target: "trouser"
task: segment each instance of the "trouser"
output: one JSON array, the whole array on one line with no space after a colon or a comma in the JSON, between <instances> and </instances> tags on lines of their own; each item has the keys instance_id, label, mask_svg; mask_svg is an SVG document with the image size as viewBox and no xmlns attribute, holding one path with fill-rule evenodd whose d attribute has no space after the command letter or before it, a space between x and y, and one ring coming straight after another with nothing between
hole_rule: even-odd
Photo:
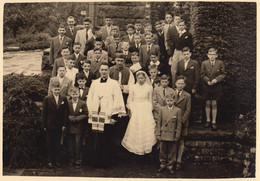
<instances>
[{"instance_id":1,"label":"trouser","mask_svg":"<svg viewBox=\"0 0 260 181\"><path fill-rule=\"evenodd\" d=\"M69 136L69 147L70 157L71 159L69 160L74 161L75 159L75 164L81 164L82 160L82 156L81 145L82 141L81 138L82 138L81 134L74 134L70 133Z\"/></svg>"},{"instance_id":2,"label":"trouser","mask_svg":"<svg viewBox=\"0 0 260 181\"><path fill-rule=\"evenodd\" d=\"M160 151L159 156L160 166L163 168L167 167L167 169L172 169L173 167L174 161L176 157L177 148L176 143L177 142L169 141L161 141L160 144Z\"/></svg>"},{"instance_id":3,"label":"trouser","mask_svg":"<svg viewBox=\"0 0 260 181\"><path fill-rule=\"evenodd\" d=\"M58 131L57 129L52 130L48 130L46 131L47 151L47 162L59 162L60 160L60 152L61 148L60 144L61 136L61 127Z\"/></svg>"}]
</instances>

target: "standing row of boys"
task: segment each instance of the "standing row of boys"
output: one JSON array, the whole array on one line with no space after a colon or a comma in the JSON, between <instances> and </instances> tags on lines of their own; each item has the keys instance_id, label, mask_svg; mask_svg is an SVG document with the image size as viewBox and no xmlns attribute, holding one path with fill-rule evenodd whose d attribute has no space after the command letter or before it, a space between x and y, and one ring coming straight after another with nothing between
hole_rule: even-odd
<instances>
[{"instance_id":1,"label":"standing row of boys","mask_svg":"<svg viewBox=\"0 0 260 181\"><path fill-rule=\"evenodd\" d=\"M177 13L174 17L167 12L164 20L155 23L156 34L152 34L152 25L148 23L144 27L140 21L136 21L134 25L130 24L126 26L126 35L121 37L118 26L112 25L112 19L107 17L105 26L92 28L90 18L84 18L83 23L85 29L79 30L74 26L75 22L74 17L70 16L67 21L68 27L60 25L58 29L59 36L52 38L50 46L50 64L53 65L52 75L49 86L49 92L43 103L43 126L47 136L47 160L49 168L60 167L59 147L64 130L68 128L71 161L77 168L81 167L82 159L81 146L86 144L86 134L88 134L92 143L93 163L100 166L107 166L113 162L110 158L114 158L115 148L111 146L121 144L130 152L138 155L142 155L151 153L156 142L159 142L160 151L159 156L160 166L158 172L168 169L170 173L174 173L174 163L176 170L180 169L184 145L184 139L188 134L189 119L194 99L198 86L200 78L203 82L203 96L206 102L205 110L207 119L205 127L211 126L212 130L216 130L217 102L221 98L222 92L221 82L225 76L225 70L223 62L217 59L217 50L210 47L207 55L209 59L203 62L200 70L198 62L190 58L193 50L192 36L185 28L185 23Z\"/></svg>"}]
</instances>

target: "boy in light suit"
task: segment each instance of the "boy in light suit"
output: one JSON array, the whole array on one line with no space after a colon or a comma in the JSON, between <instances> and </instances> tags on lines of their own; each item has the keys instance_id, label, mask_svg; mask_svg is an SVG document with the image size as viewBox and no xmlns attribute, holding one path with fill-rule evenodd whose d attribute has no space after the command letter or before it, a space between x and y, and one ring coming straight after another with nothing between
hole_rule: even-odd
<instances>
[{"instance_id":1,"label":"boy in light suit","mask_svg":"<svg viewBox=\"0 0 260 181\"><path fill-rule=\"evenodd\" d=\"M128 24L126 27L126 29L127 35L126 35L122 37L122 41L126 41L129 42L129 46L130 45L134 44L134 25L132 24Z\"/></svg>"},{"instance_id":2,"label":"boy in light suit","mask_svg":"<svg viewBox=\"0 0 260 181\"><path fill-rule=\"evenodd\" d=\"M66 128L67 121L68 115L68 105L66 97L60 95L60 84L58 80L54 80L56 81L51 81L50 84L51 94L50 94L44 98L43 102L42 117L43 124L43 128L46 133L47 147L47 163L48 168L52 169L54 166L59 167L57 168L61 167L60 160L60 145L62 130L63 132Z\"/></svg>"},{"instance_id":3,"label":"boy in light suit","mask_svg":"<svg viewBox=\"0 0 260 181\"><path fill-rule=\"evenodd\" d=\"M77 29L75 25L75 20L73 16L69 16L67 19L67 24L68 26L66 27L66 31L65 35L70 38L71 38L72 42L72 46L74 43L75 38L77 31Z\"/></svg>"},{"instance_id":4,"label":"boy in light suit","mask_svg":"<svg viewBox=\"0 0 260 181\"><path fill-rule=\"evenodd\" d=\"M72 82L69 78L65 77L66 70L65 66L60 66L58 69L57 73L58 75L54 77L53 76L50 80L48 92L48 95L51 95L52 94L52 90L51 88L52 82L57 81L60 83L60 92L59 94L64 97L66 97L68 94L68 92L71 86L72 86Z\"/></svg>"},{"instance_id":5,"label":"boy in light suit","mask_svg":"<svg viewBox=\"0 0 260 181\"><path fill-rule=\"evenodd\" d=\"M223 89L221 83L225 77L226 73L225 71L225 67L223 62L217 59L218 56L217 51L215 48L210 48L208 52L208 58L210 59L202 62L201 71L201 75L203 82L203 86L204 96L203 96L206 101L205 109L206 113L207 121L205 127L209 127L211 122L210 117L210 108L212 105L212 129L214 132L217 128L216 124L217 110L217 103L221 98Z\"/></svg>"},{"instance_id":6,"label":"boy in light suit","mask_svg":"<svg viewBox=\"0 0 260 181\"><path fill-rule=\"evenodd\" d=\"M162 86L156 87L155 86L153 96L154 108L154 117L156 118L158 117L159 111L161 107L166 106L166 95L169 94L173 94L176 92L173 89L168 86L169 84L169 77L166 75L162 75L160 78L160 85Z\"/></svg>"},{"instance_id":7,"label":"boy in light suit","mask_svg":"<svg viewBox=\"0 0 260 181\"><path fill-rule=\"evenodd\" d=\"M68 116L68 125L69 141L70 161L71 163L75 163L75 168L80 168L82 163L82 155L81 148L82 140L82 136L84 121L86 122L88 113L87 114L86 102L79 99L79 89L75 87L74 87L70 89L70 92L71 100L68 101Z\"/></svg>"},{"instance_id":8,"label":"boy in light suit","mask_svg":"<svg viewBox=\"0 0 260 181\"><path fill-rule=\"evenodd\" d=\"M96 38L94 42L94 48L97 48L102 50L101 53L101 59L103 59L107 61L108 61L108 55L107 51L106 51L102 49L103 43L103 42L101 38ZM90 50L87 52L87 59L89 60L93 59L94 55L94 49Z\"/></svg>"},{"instance_id":9,"label":"boy in light suit","mask_svg":"<svg viewBox=\"0 0 260 181\"><path fill-rule=\"evenodd\" d=\"M61 55L63 56L57 59L55 59L52 70L52 77L55 77L57 75L57 71L60 66L66 66L67 62L68 58L69 60L70 55L70 51L68 47L63 47L61 51Z\"/></svg>"},{"instance_id":10,"label":"boy in light suit","mask_svg":"<svg viewBox=\"0 0 260 181\"><path fill-rule=\"evenodd\" d=\"M102 26L100 30L102 34L102 40L105 41L107 37L111 35L112 29L112 18L110 17L106 17L105 20L105 26Z\"/></svg>"},{"instance_id":11,"label":"boy in light suit","mask_svg":"<svg viewBox=\"0 0 260 181\"><path fill-rule=\"evenodd\" d=\"M176 79L176 84L175 82L176 90L175 103L176 107L180 108L181 110L181 118L182 124L181 135L178 147L178 155L176 167L176 171L180 169L182 156L184 149L184 139L188 134L189 118L191 107L191 98L190 94L183 90L185 86L185 84L186 78L183 76L178 76Z\"/></svg>"},{"instance_id":12,"label":"boy in light suit","mask_svg":"<svg viewBox=\"0 0 260 181\"><path fill-rule=\"evenodd\" d=\"M61 53L62 47L66 47L65 46L69 48L70 51L72 46L72 41L69 37L65 36L66 30L64 25L59 25L58 32L59 35L51 39L50 46L50 56L49 61L50 65L53 65L55 59L60 58L62 56Z\"/></svg>"},{"instance_id":13,"label":"boy in light suit","mask_svg":"<svg viewBox=\"0 0 260 181\"><path fill-rule=\"evenodd\" d=\"M181 127L182 123L181 118L181 110L178 108L174 106L175 98L174 99L174 94L167 94L166 97L166 102L167 106L164 106L159 109L159 115L157 119L157 125L156 134L157 138L160 142L160 153L159 155L160 167L157 172L162 172L166 167L172 175L174 173L173 169L174 159L176 156L177 148L176 150L177 145L177 141L180 139Z\"/></svg>"}]
</instances>

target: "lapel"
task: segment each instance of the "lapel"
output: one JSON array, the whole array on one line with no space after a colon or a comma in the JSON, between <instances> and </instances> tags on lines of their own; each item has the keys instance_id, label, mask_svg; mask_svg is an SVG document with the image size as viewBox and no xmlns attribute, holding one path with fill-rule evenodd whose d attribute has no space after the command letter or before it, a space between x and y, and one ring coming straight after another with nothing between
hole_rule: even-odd
<instances>
[{"instance_id":1,"label":"lapel","mask_svg":"<svg viewBox=\"0 0 260 181\"><path fill-rule=\"evenodd\" d=\"M51 100L49 101L53 103L51 104L54 104L57 109L57 105L53 94L52 94L49 99Z\"/></svg>"},{"instance_id":2,"label":"lapel","mask_svg":"<svg viewBox=\"0 0 260 181\"><path fill-rule=\"evenodd\" d=\"M167 121L166 119L164 126L163 124L162 128L166 127L169 122L172 118L175 113L176 115L176 109L172 108L172 110L169 110L168 107L165 107L166 110L167 108L167 114L168 112L167 116L168 114L167 119Z\"/></svg>"},{"instance_id":3,"label":"lapel","mask_svg":"<svg viewBox=\"0 0 260 181\"><path fill-rule=\"evenodd\" d=\"M60 49L61 51L61 47L62 47L59 40L59 35L55 37L54 40L54 46L57 47L58 52Z\"/></svg>"},{"instance_id":4,"label":"lapel","mask_svg":"<svg viewBox=\"0 0 260 181\"><path fill-rule=\"evenodd\" d=\"M75 113L77 113L79 110L79 103L80 105L79 101L79 99L76 105L76 108L74 112Z\"/></svg>"},{"instance_id":5,"label":"lapel","mask_svg":"<svg viewBox=\"0 0 260 181\"><path fill-rule=\"evenodd\" d=\"M185 71L187 71L193 64L192 60L190 59L187 66ZM183 65L184 65L184 64L183 63Z\"/></svg>"},{"instance_id":6,"label":"lapel","mask_svg":"<svg viewBox=\"0 0 260 181\"><path fill-rule=\"evenodd\" d=\"M159 92L159 94L164 101L164 97L163 92L164 88L162 87L160 87ZM165 94L166 96L166 92L167 92L165 89Z\"/></svg>"},{"instance_id":7,"label":"lapel","mask_svg":"<svg viewBox=\"0 0 260 181\"><path fill-rule=\"evenodd\" d=\"M60 107L61 103L63 100L62 101L60 94L59 96L57 109Z\"/></svg>"},{"instance_id":8,"label":"lapel","mask_svg":"<svg viewBox=\"0 0 260 181\"><path fill-rule=\"evenodd\" d=\"M177 104L181 102L181 101L185 99L186 95L183 89L181 96L180 96L178 101L176 102ZM177 91L176 92L177 94ZM177 96L176 97L177 99Z\"/></svg>"}]
</instances>

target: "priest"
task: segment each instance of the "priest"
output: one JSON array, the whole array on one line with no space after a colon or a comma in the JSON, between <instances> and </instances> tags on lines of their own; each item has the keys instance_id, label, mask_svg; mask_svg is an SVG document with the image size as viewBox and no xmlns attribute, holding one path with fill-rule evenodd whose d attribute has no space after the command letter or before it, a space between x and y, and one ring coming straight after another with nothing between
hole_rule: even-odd
<instances>
[{"instance_id":1,"label":"priest","mask_svg":"<svg viewBox=\"0 0 260 181\"><path fill-rule=\"evenodd\" d=\"M109 75L109 67L107 63L101 63L99 70L101 77L93 81L89 90L87 101L87 105L89 113L89 119L88 121L90 125L91 123L90 144L91 149L90 154L90 161L93 166L102 167L106 167L115 164L116 159L114 147L112 140L114 136L114 128L116 123L119 118L126 114L124 102L119 83L115 80L111 79L108 75Z\"/></svg>"}]
</instances>

